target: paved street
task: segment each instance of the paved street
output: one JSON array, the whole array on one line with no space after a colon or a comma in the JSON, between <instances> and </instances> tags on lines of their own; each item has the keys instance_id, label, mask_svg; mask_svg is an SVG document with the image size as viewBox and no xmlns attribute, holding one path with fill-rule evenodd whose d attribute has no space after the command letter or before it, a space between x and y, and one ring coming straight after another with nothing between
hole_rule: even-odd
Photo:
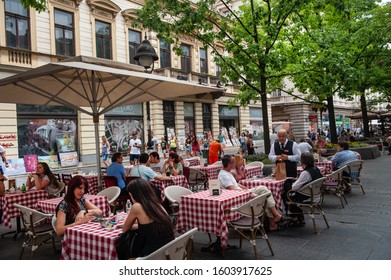
<instances>
[{"instance_id":1,"label":"paved street","mask_svg":"<svg viewBox=\"0 0 391 280\"><path fill-rule=\"evenodd\" d=\"M352 195L346 195L349 203L342 210L338 197L326 195L323 207L331 228L327 229L322 219L318 216L317 223L319 234L314 235L310 219L306 217L307 225L302 228L289 228L282 231L270 233L269 236L276 256L271 256L264 240L259 239L257 243L261 259L274 260L302 260L306 259L323 260L339 260L343 259L354 260L391 260L391 174L390 170L391 162L391 156L385 155L375 160L365 160L362 176L362 181L367 195L362 194L360 188L354 188ZM20 234L15 242L8 234L4 239L0 239L0 259L17 259L23 239ZM207 233L198 232L195 238L195 244L192 259L222 259L213 253L201 252L201 247L207 246L209 241ZM243 242L243 248L226 251L223 259L253 259L253 251L248 242ZM51 245L49 244L37 250L35 259L60 259L60 253L54 254ZM237 236L232 230L229 241L229 245L238 245ZM0 224L0 234L9 230ZM24 258L29 256L27 251Z\"/></svg>"}]
</instances>

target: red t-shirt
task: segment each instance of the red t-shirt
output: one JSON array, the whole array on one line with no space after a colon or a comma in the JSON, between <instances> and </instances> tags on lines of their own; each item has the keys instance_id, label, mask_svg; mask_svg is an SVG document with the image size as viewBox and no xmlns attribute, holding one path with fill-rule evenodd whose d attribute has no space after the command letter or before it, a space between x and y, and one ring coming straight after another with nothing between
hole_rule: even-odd
<instances>
[{"instance_id":1,"label":"red t-shirt","mask_svg":"<svg viewBox=\"0 0 391 280\"><path fill-rule=\"evenodd\" d=\"M219 156L219 152L221 149L221 144L219 142L215 141L214 141L210 143L209 148L209 156L219 157L217 156Z\"/></svg>"}]
</instances>

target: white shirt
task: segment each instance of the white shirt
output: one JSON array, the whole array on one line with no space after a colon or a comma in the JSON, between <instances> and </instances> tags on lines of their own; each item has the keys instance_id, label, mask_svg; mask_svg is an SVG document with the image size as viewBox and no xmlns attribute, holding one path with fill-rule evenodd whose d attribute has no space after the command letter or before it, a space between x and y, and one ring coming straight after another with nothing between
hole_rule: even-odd
<instances>
[{"instance_id":1,"label":"white shirt","mask_svg":"<svg viewBox=\"0 0 391 280\"><path fill-rule=\"evenodd\" d=\"M229 172L223 169L221 170L220 171L218 177L220 184L220 185L222 189L226 189L230 186L233 186L237 188L237 189L241 189L235 179L233 175Z\"/></svg>"},{"instance_id":2,"label":"white shirt","mask_svg":"<svg viewBox=\"0 0 391 280\"><path fill-rule=\"evenodd\" d=\"M129 140L129 147L131 148L130 153L131 154L139 155L140 154L140 150L141 144L142 144L140 139L133 139L133 138ZM136 144L140 147L135 147L134 144Z\"/></svg>"},{"instance_id":3,"label":"white shirt","mask_svg":"<svg viewBox=\"0 0 391 280\"><path fill-rule=\"evenodd\" d=\"M293 155L288 155L288 160L292 161L293 162L300 162L301 153L297 143L293 141L293 145L292 147ZM275 153L274 147L274 143L271 143L271 147L270 152L268 157L271 161L276 162L277 160L277 156ZM283 145L286 146L288 141L288 138Z\"/></svg>"},{"instance_id":4,"label":"white shirt","mask_svg":"<svg viewBox=\"0 0 391 280\"><path fill-rule=\"evenodd\" d=\"M151 169L155 171L156 172L161 172L163 168L165 161L163 160L161 160L157 163L151 163L150 165Z\"/></svg>"},{"instance_id":5,"label":"white shirt","mask_svg":"<svg viewBox=\"0 0 391 280\"><path fill-rule=\"evenodd\" d=\"M301 154L306 153L310 153L312 149L311 145L309 143L305 142L300 142L298 145L299 149L301 153Z\"/></svg>"}]
</instances>

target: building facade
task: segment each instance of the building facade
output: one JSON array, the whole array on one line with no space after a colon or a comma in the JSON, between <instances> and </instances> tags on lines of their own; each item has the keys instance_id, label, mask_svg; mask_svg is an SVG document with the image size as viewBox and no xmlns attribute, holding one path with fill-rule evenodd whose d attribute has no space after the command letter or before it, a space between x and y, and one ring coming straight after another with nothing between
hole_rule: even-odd
<instances>
[{"instance_id":1,"label":"building facade","mask_svg":"<svg viewBox=\"0 0 391 280\"><path fill-rule=\"evenodd\" d=\"M178 56L172 50L173 46L157 39L156 34L148 31L134 29L131 24L135 16L135 10L143 4L144 0L48 0L48 11L37 13L33 8L25 9L19 0L6 0L0 3L0 33L0 79L52 62L58 62L70 57L81 55L103 58L135 65L134 54L143 39L148 38L160 58L154 65L155 74L207 85L220 87L219 80L219 67L215 64L213 54L193 38L182 36L180 45L184 55ZM262 137L262 116L260 104L254 104L245 108L237 106L229 109L227 100L237 92L238 88L232 85L225 85L226 96L207 94L177 99L173 101L158 100L145 103L117 107L100 118L99 133L108 137L115 151L126 151L130 133L134 131L138 132L143 142L147 141L148 130L152 130L157 139L174 132L182 142L188 133L202 135L206 131L217 137L220 128L224 127L233 141L242 130L247 129ZM95 162L95 142L93 122L90 116L65 107L55 106L35 106L27 104L20 105L0 103L0 144L5 147L9 158L22 158L26 155L51 156L76 150L81 161L86 164Z\"/></svg>"}]
</instances>

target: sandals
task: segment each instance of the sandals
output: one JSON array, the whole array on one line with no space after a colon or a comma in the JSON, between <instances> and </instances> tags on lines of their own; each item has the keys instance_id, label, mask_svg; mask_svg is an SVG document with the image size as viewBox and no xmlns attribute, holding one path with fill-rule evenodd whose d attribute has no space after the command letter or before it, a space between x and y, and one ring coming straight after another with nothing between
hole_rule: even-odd
<instances>
[{"instance_id":1,"label":"sandals","mask_svg":"<svg viewBox=\"0 0 391 280\"><path fill-rule=\"evenodd\" d=\"M280 220L278 222L274 222L280 227L286 227L292 220L291 218L287 217L281 216Z\"/></svg>"}]
</instances>

